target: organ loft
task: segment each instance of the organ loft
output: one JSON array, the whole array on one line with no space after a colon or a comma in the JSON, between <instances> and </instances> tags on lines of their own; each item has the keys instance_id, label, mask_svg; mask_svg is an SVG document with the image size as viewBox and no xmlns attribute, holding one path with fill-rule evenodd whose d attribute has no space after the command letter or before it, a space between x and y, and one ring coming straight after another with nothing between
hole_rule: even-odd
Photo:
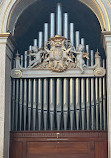
<instances>
[{"instance_id":1,"label":"organ loft","mask_svg":"<svg viewBox=\"0 0 111 158\"><path fill-rule=\"evenodd\" d=\"M27 26L19 17L14 28L15 30L15 35L13 35L13 26L12 26L15 16L8 22L9 31L7 28L7 34L4 34L4 38L8 37L15 45L15 49L12 54L10 59L10 71L8 71L10 82L10 95L9 100L10 104L9 113L10 117L9 122L10 122L9 145L9 158L110 158L109 127L108 119L109 121L109 102L107 98L109 97L108 86L109 82L107 73L109 74L107 63L108 58L105 52L106 50L106 46L103 47L98 40L100 38L100 34L92 29L92 31L95 35L91 33L92 37L90 36L90 23L96 28L97 26L97 31L100 29L104 29L103 36L107 36L105 29L97 25L102 25L100 21L95 24L92 20L95 16L88 20L86 15L86 19L81 18L81 22L79 22L79 14L83 17L83 15L76 10L77 6L72 14L72 7L66 7L65 2L56 2L45 16L45 11L51 4L46 6L43 12L42 7L45 2L36 2L32 10L36 8L38 13L42 10L43 15L40 13L37 23L37 29L36 36L33 28L30 33L29 31L30 37L27 32L28 26L31 30L31 22L34 18L37 19L38 14L35 14L29 21L28 16L24 11L24 22L27 18ZM20 47L18 47L11 36L15 36L16 41ZM79 2L75 2L81 7L83 4ZM27 13L32 14L32 11L25 10ZM86 29L85 21L89 24ZM24 34L20 37L19 32ZM25 28L21 28L23 24Z\"/></svg>"}]
</instances>

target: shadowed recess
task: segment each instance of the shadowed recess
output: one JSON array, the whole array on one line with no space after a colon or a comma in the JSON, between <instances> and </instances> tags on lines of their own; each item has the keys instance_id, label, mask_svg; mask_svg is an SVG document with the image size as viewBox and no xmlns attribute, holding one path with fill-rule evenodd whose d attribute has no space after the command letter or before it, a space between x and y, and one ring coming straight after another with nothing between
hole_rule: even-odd
<instances>
[{"instance_id":1,"label":"shadowed recess","mask_svg":"<svg viewBox=\"0 0 111 158\"><path fill-rule=\"evenodd\" d=\"M98 47L99 49L99 51L103 53L100 54L104 57L104 53L101 42L101 29L98 20L93 12L86 6L80 2L76 0L63 0L65 1L59 0L60 1L56 0L39 0L32 5L27 8L22 14L19 18L16 24L15 31L15 37L20 54L24 54L24 50L28 50L29 45L31 45L33 44L33 40L34 38L38 38L38 33L39 31L43 31L44 25L45 21L46 22L50 23L50 13L52 12L56 12L56 7L58 2L62 3L63 13L66 12L69 14L69 22L73 22L75 25L75 31L79 30L81 38L85 38L85 44L89 44L90 45L90 49L93 49L95 52Z\"/></svg>"}]
</instances>

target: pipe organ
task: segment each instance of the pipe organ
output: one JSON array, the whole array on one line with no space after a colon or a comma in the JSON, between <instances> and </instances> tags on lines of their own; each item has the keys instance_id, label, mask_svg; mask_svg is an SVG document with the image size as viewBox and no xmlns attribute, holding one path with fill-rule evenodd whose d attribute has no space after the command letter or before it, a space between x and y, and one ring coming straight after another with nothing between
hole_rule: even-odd
<instances>
[{"instance_id":1,"label":"pipe organ","mask_svg":"<svg viewBox=\"0 0 111 158\"><path fill-rule=\"evenodd\" d=\"M99 51L95 52L89 48L89 45L85 45L85 39L80 37L80 32L74 30L74 23L68 23L68 13L64 13L62 18L62 8L59 3L57 6L57 14L53 13L50 14L50 24L46 23L44 25L44 31L38 33L38 39L34 39L34 43L33 46L29 46L29 50L25 51L24 55L20 56L17 52L11 75L12 79L12 92L11 121L11 131L39 130L82 130L107 130L107 122L106 94L106 79L105 60L100 58Z\"/></svg>"}]
</instances>

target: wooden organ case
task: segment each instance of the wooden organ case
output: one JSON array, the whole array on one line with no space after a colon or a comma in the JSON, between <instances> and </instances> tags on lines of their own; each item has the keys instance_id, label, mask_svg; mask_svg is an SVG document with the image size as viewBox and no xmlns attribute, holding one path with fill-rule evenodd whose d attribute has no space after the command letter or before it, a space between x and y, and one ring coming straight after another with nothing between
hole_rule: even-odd
<instances>
[{"instance_id":1,"label":"wooden organ case","mask_svg":"<svg viewBox=\"0 0 111 158\"><path fill-rule=\"evenodd\" d=\"M47 22L44 25L44 33L39 31L39 38L34 40L34 45L29 47L29 50L25 52L24 56L17 53L13 64L13 68L11 73L12 81L12 95L11 118L10 147L10 158L60 158L107 158L107 118L106 95L106 77L105 60L101 59L99 52L95 52L89 49L89 45L85 45L85 39L80 37L79 31L74 31L74 23L68 23L68 14L65 12L63 18L61 4L57 4L57 8L56 21L55 18L55 13L50 13L50 30ZM62 22L62 17L63 19L63 25Z\"/></svg>"}]
</instances>

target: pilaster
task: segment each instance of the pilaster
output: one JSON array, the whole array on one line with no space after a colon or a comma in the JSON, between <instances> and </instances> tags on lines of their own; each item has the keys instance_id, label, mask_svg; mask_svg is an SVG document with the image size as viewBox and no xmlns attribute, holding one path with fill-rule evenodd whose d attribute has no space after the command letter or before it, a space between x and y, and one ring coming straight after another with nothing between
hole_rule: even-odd
<instances>
[{"instance_id":1,"label":"pilaster","mask_svg":"<svg viewBox=\"0 0 111 158\"><path fill-rule=\"evenodd\" d=\"M12 43L11 35L8 33L4 33L6 34L0 34L0 158L8 158L9 156L9 140L10 122L10 111L11 95L10 97L11 91L11 80L10 76L11 66L12 54L14 50L14 47Z\"/></svg>"},{"instance_id":2,"label":"pilaster","mask_svg":"<svg viewBox=\"0 0 111 158\"><path fill-rule=\"evenodd\" d=\"M108 132L108 158L111 158L111 32L106 32L106 31L102 33L103 37L103 43L105 50L106 55L106 59L107 75L107 116Z\"/></svg>"}]
</instances>

